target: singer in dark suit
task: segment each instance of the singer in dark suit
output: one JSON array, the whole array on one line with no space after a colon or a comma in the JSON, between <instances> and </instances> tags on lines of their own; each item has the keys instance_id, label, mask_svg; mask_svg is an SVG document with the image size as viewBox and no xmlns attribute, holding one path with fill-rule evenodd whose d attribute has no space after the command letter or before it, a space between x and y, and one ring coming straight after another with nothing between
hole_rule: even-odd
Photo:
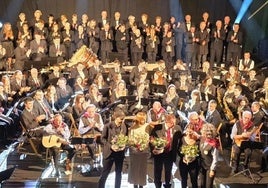
<instances>
[{"instance_id":1,"label":"singer in dark suit","mask_svg":"<svg viewBox=\"0 0 268 188\"><path fill-rule=\"evenodd\" d=\"M243 34L240 30L239 32L239 24L235 23L233 27L233 30L228 33L227 40L228 44L227 55L227 62L231 63L236 66L239 59L240 59L242 46L243 42Z\"/></svg>"},{"instance_id":2,"label":"singer in dark suit","mask_svg":"<svg viewBox=\"0 0 268 188\"><path fill-rule=\"evenodd\" d=\"M109 58L109 53L112 52L113 46L112 42L114 39L113 32L110 28L109 22L104 25L104 30L101 30L100 33L101 48L100 49L101 55L101 59L103 63L109 63L107 62Z\"/></svg>"},{"instance_id":3,"label":"singer in dark suit","mask_svg":"<svg viewBox=\"0 0 268 188\"><path fill-rule=\"evenodd\" d=\"M176 123L176 119L174 115L172 114L167 114L169 115L165 115L165 123L155 127L152 131L150 135L151 137L156 138L165 138L167 139L167 143L162 153L158 153L155 149L153 145L151 143L151 149L153 154L154 160L154 181L156 188L161 188L162 184L161 180L161 176L163 167L164 165L165 172L164 170L165 176L165 182L164 187L166 188L170 188L171 186L171 174L173 162L175 162L176 158L177 151L178 145L178 141L180 138L182 134L180 126Z\"/></svg>"},{"instance_id":4,"label":"singer in dark suit","mask_svg":"<svg viewBox=\"0 0 268 188\"><path fill-rule=\"evenodd\" d=\"M223 42L226 36L224 29L222 27L222 21L220 20L219 19L216 23L216 28L212 29L211 36L210 56L210 64L212 68L214 65L214 63L215 61L218 66L221 61L223 49ZM216 62L215 60L216 58Z\"/></svg>"}]
</instances>

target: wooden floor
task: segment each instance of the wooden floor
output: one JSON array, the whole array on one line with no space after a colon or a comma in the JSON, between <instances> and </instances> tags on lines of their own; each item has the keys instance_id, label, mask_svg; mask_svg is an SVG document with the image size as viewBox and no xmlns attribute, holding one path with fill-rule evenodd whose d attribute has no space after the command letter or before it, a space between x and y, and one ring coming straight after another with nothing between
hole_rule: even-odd
<instances>
[{"instance_id":1,"label":"wooden floor","mask_svg":"<svg viewBox=\"0 0 268 188\"><path fill-rule=\"evenodd\" d=\"M53 166L50 162L46 163L44 153L42 157L21 153L17 151L16 147L10 147L8 148L2 148L0 156L0 179L7 179L1 183L1 187L8 188L24 187L29 188L39 187L50 188L58 187L67 188L79 188L88 187L93 188L97 187L97 182L100 174L101 164L89 165L90 161L90 158L84 155L77 154L74 158L72 165L73 165L72 174L67 176L64 171L64 164L61 165L60 173L60 177L55 177L53 174L54 171ZM260 169L260 158L261 154L260 151L254 151L251 163L250 164L250 168L252 175L254 181L250 178L242 174L240 174L234 177L229 175L231 170L228 165L229 163L230 150L224 150L223 155L221 155L215 183L216 187L241 187L242 183L243 188L252 187L263 187L268 188L268 172L262 173L257 173ZM153 178L153 164L151 159L148 159L148 182L146 186L148 188L153 188L154 186L152 176ZM128 157L127 156L123 168L122 188L134 187L130 184L127 182ZM180 176L176 165L174 165L173 172L174 176L173 183L173 187L180 188ZM109 176L106 185L107 188L114 188L114 171ZM26 147L27 151L31 149ZM9 175L11 177L4 177ZM64 159L64 154L62 156Z\"/></svg>"}]
</instances>

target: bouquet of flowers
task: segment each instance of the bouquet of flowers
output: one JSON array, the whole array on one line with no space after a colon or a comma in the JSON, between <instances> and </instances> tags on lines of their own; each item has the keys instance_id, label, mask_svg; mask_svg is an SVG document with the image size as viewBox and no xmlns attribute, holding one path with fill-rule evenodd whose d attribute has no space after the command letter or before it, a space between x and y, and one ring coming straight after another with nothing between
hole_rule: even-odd
<instances>
[{"instance_id":1,"label":"bouquet of flowers","mask_svg":"<svg viewBox=\"0 0 268 188\"><path fill-rule=\"evenodd\" d=\"M121 151L125 149L126 145L128 142L128 136L122 135L124 134L118 134L120 135L116 135L112 138L111 142L112 146L111 145L112 150L117 151Z\"/></svg>"},{"instance_id":2,"label":"bouquet of flowers","mask_svg":"<svg viewBox=\"0 0 268 188\"><path fill-rule=\"evenodd\" d=\"M199 150L197 145L183 145L181 149L181 154L184 154L183 161L187 164L191 162L195 159L195 157L199 156Z\"/></svg>"},{"instance_id":3,"label":"bouquet of flowers","mask_svg":"<svg viewBox=\"0 0 268 188\"><path fill-rule=\"evenodd\" d=\"M164 149L164 148L167 144L167 142L166 138L154 137L153 136L150 140L150 142L154 147L153 153L156 154L158 154L163 153Z\"/></svg>"},{"instance_id":4,"label":"bouquet of flowers","mask_svg":"<svg viewBox=\"0 0 268 188\"><path fill-rule=\"evenodd\" d=\"M137 150L138 151L144 151L147 147L148 149L149 139L149 135L147 134L136 134L138 135L130 136L129 139L129 143L128 141L129 146L130 146Z\"/></svg>"}]
</instances>

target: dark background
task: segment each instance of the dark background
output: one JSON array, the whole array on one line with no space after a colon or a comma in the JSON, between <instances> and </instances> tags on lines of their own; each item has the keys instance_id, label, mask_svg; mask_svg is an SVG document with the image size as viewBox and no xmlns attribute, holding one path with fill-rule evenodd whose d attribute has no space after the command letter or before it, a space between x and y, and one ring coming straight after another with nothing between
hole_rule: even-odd
<instances>
[{"instance_id":1,"label":"dark background","mask_svg":"<svg viewBox=\"0 0 268 188\"><path fill-rule=\"evenodd\" d=\"M154 18L159 15L163 17L163 21L167 21L172 14L180 21L183 20L185 14L191 14L193 23L199 23L203 12L206 11L210 14L210 19L213 24L218 19L223 19L224 15L229 15L234 23L237 14L236 9L240 10L239 9L243 1L241 0L0 0L0 21L3 23L9 20L13 25L16 21L20 12L26 13L27 19L32 20L34 10L39 9L43 12L43 18L46 22L48 14L54 14L57 18L62 14L66 14L70 18L73 13L77 13L80 17L84 13L88 14L89 18L94 18L98 20L100 17L100 12L103 10L107 10L110 18L112 18L115 11L121 12L121 16L124 20L131 14L135 16L138 22L142 13L147 13L149 16L149 21L154 23ZM258 13L249 20L247 18L266 2L265 0L253 0L253 2L246 13L241 22L242 30L244 33L244 37L245 41L244 50L248 50L254 53L259 53L264 47L259 48L259 41L268 38L268 5L264 6ZM268 49L264 49L264 54L268 53ZM232 2L236 4L236 8L232 4ZM268 45L265 41L263 46Z\"/></svg>"}]
</instances>

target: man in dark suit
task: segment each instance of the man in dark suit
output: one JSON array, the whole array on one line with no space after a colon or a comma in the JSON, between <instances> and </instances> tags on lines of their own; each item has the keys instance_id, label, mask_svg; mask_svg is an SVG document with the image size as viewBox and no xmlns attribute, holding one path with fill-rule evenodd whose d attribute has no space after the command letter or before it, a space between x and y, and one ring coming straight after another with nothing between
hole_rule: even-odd
<instances>
[{"instance_id":1,"label":"man in dark suit","mask_svg":"<svg viewBox=\"0 0 268 188\"><path fill-rule=\"evenodd\" d=\"M118 52L123 54L123 58L122 60L124 64L125 62L125 65L128 61L128 48L129 42L130 40L128 31L127 31L125 26L123 23L120 27L119 25L118 31L117 29L115 36L116 48Z\"/></svg>"},{"instance_id":2,"label":"man in dark suit","mask_svg":"<svg viewBox=\"0 0 268 188\"><path fill-rule=\"evenodd\" d=\"M31 58L34 61L40 61L42 58L48 56L46 55L47 53L47 43L46 41L41 39L41 33L37 32L38 33L35 33L34 37L36 38L30 42Z\"/></svg>"},{"instance_id":3,"label":"man in dark suit","mask_svg":"<svg viewBox=\"0 0 268 188\"><path fill-rule=\"evenodd\" d=\"M31 91L36 91L34 90L41 88L39 87L43 86L43 81L41 75L38 74L38 70L36 68L32 68L30 71L30 75L27 80L27 86L31 87Z\"/></svg>"},{"instance_id":4,"label":"man in dark suit","mask_svg":"<svg viewBox=\"0 0 268 188\"><path fill-rule=\"evenodd\" d=\"M252 121L254 126L260 126L262 122L263 123L264 122L265 114L261 109L261 106L259 102L256 101L252 103L251 106L251 110L253 115L252 117Z\"/></svg>"},{"instance_id":5,"label":"man in dark suit","mask_svg":"<svg viewBox=\"0 0 268 188\"><path fill-rule=\"evenodd\" d=\"M222 119L220 114L216 108L217 108L217 102L214 100L210 100L208 105L208 109L205 119L205 121L212 124L213 124L217 129L220 124L221 122L222 124Z\"/></svg>"},{"instance_id":6,"label":"man in dark suit","mask_svg":"<svg viewBox=\"0 0 268 188\"><path fill-rule=\"evenodd\" d=\"M222 22L223 21L219 20L217 21L216 22L216 28L213 28L211 34L211 38L210 55L210 67L213 67L214 65L214 63L215 61L218 67L221 61L223 49L223 42L226 36L224 29L222 27ZM215 60L216 57L216 62Z\"/></svg>"},{"instance_id":7,"label":"man in dark suit","mask_svg":"<svg viewBox=\"0 0 268 188\"><path fill-rule=\"evenodd\" d=\"M178 143L178 139L181 137L182 133L180 126L176 123L176 119L174 115L172 114L167 114L169 115L165 115L165 123L155 127L152 131L150 135L155 138L166 138L167 142L167 143L162 153L158 153L152 145L151 146L152 151L154 159L154 181L156 188L161 188L162 184L161 179L163 166L164 166L165 172L165 182L164 187L166 188L170 188L171 186L171 173L173 164L176 160L177 151Z\"/></svg>"},{"instance_id":8,"label":"man in dark suit","mask_svg":"<svg viewBox=\"0 0 268 188\"><path fill-rule=\"evenodd\" d=\"M73 94L73 92L72 88L68 85L67 84L67 80L63 77L62 77L58 79L57 86L56 88L58 101L59 106L60 110L62 108L67 104L68 104L69 100Z\"/></svg>"},{"instance_id":9,"label":"man in dark suit","mask_svg":"<svg viewBox=\"0 0 268 188\"><path fill-rule=\"evenodd\" d=\"M115 149L111 143L114 137L119 135L120 134L127 135L127 129L125 124L124 123L125 113L121 110L116 110L113 115L113 121L105 125L102 134L101 139L103 143L103 168L98 184L99 182L98 188L105 188L105 183L113 165L114 162L115 164L115 187L118 188L121 186L122 172L123 163L125 155L125 149L119 150Z\"/></svg>"},{"instance_id":10,"label":"man in dark suit","mask_svg":"<svg viewBox=\"0 0 268 188\"><path fill-rule=\"evenodd\" d=\"M237 23L233 25L233 30L228 33L227 40L228 44L227 55L227 62L232 64L236 66L238 61L240 58L243 41L243 34L240 30L239 32L239 24Z\"/></svg>"},{"instance_id":11,"label":"man in dark suit","mask_svg":"<svg viewBox=\"0 0 268 188\"><path fill-rule=\"evenodd\" d=\"M58 63L59 62L63 62L65 58L66 53L66 49L64 45L60 43L60 37L56 37L53 39L53 43L54 44L50 45L49 50L49 57L53 57L57 58Z\"/></svg>"},{"instance_id":12,"label":"man in dark suit","mask_svg":"<svg viewBox=\"0 0 268 188\"><path fill-rule=\"evenodd\" d=\"M28 131L34 129L38 128L40 126L40 122L45 119L45 115L37 115L34 111L33 109L34 99L30 97L26 97L24 101L24 105L25 107L21 115L21 121L22 123ZM34 135L37 136L41 136L42 134L41 128L39 131L34 131Z\"/></svg>"},{"instance_id":13,"label":"man in dark suit","mask_svg":"<svg viewBox=\"0 0 268 188\"><path fill-rule=\"evenodd\" d=\"M196 39L197 35L196 33L196 29L194 25L193 24L190 28L190 31L187 31L184 35L184 40L186 44L185 48L186 62L188 65L189 67L191 63L191 69L196 69L197 67L196 63L197 51L197 43Z\"/></svg>"},{"instance_id":14,"label":"man in dark suit","mask_svg":"<svg viewBox=\"0 0 268 188\"><path fill-rule=\"evenodd\" d=\"M104 29L100 31L100 36L101 46L100 50L101 54L101 59L103 63L108 63L109 55L110 51L111 53L113 48L112 42L114 39L113 31L110 28L109 22L104 25Z\"/></svg>"},{"instance_id":15,"label":"man in dark suit","mask_svg":"<svg viewBox=\"0 0 268 188\"><path fill-rule=\"evenodd\" d=\"M30 55L31 51L32 50L27 49L25 45L26 45L26 41L24 40L20 40L19 42L18 40L18 45L15 50L14 53L15 57L15 61L14 68L16 70L23 70L24 68L24 62L28 60L29 60Z\"/></svg>"},{"instance_id":16,"label":"man in dark suit","mask_svg":"<svg viewBox=\"0 0 268 188\"><path fill-rule=\"evenodd\" d=\"M35 93L34 99L33 110L36 115L41 115L45 116L45 120L44 118L40 123L41 125L45 125L51 120L53 116L53 112L51 107L50 107L48 103L44 97L44 94L42 90L37 90Z\"/></svg>"},{"instance_id":17,"label":"man in dark suit","mask_svg":"<svg viewBox=\"0 0 268 188\"><path fill-rule=\"evenodd\" d=\"M103 10L101 13L101 18L98 24L98 25L101 30L103 30L105 26L107 23L110 24L109 22L110 22L108 19L108 14L106 10Z\"/></svg>"}]
</instances>

